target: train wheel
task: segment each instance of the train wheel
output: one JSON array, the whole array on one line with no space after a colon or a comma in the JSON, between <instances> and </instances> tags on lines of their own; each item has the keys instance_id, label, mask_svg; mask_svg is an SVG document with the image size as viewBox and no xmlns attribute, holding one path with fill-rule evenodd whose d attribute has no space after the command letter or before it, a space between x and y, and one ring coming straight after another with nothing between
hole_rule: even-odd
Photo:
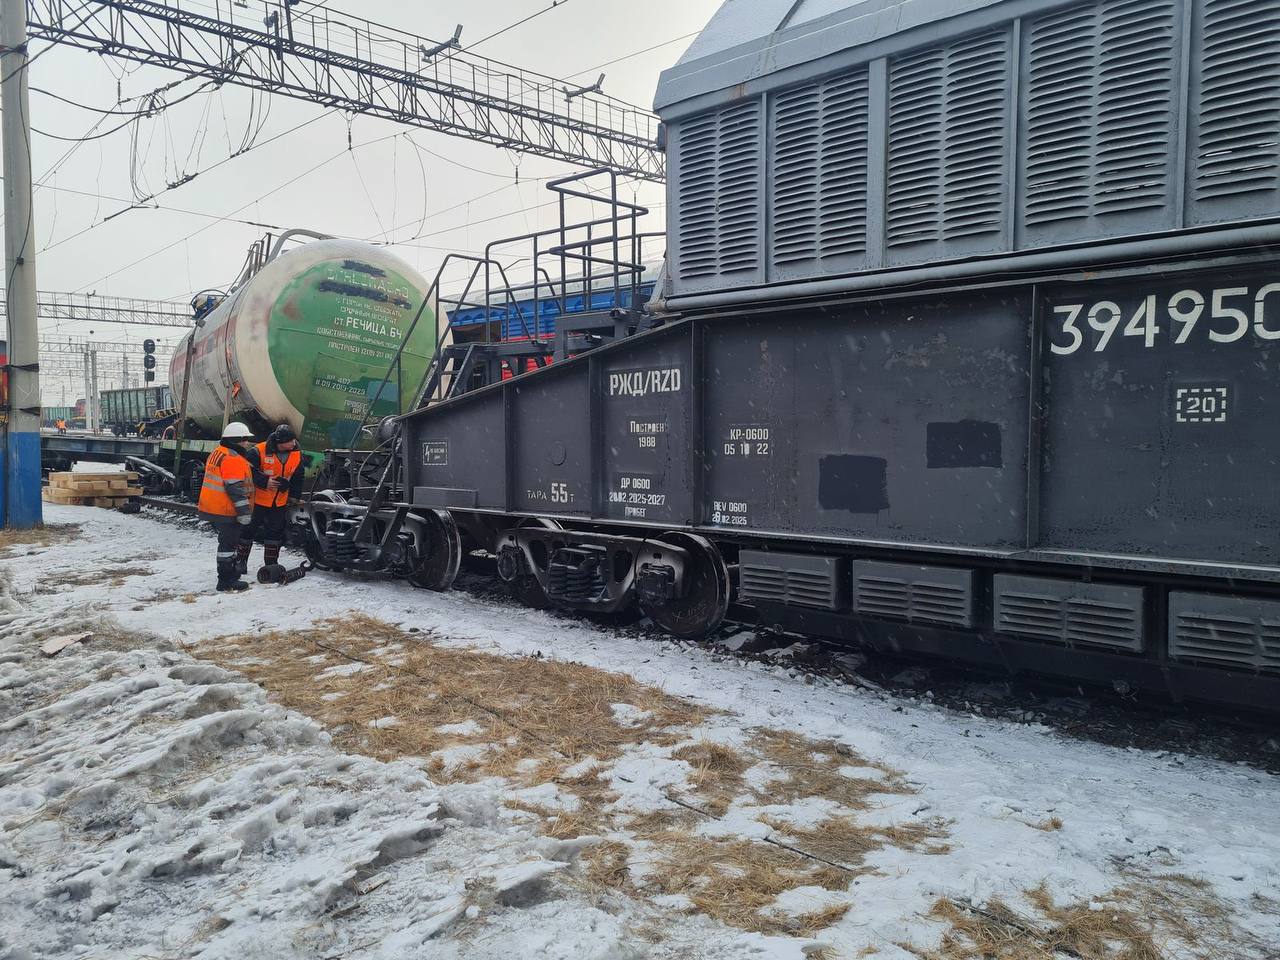
<instances>
[{"instance_id":1,"label":"train wheel","mask_svg":"<svg viewBox=\"0 0 1280 960\"><path fill-rule=\"evenodd\" d=\"M189 466L182 467L182 476L180 494L189 502L198 502L201 489L203 485L204 471L204 463L192 461Z\"/></svg>"},{"instance_id":2,"label":"train wheel","mask_svg":"<svg viewBox=\"0 0 1280 960\"><path fill-rule=\"evenodd\" d=\"M333 569L329 564L325 562L323 552L319 543L310 532L303 535L302 547L308 560L315 569L328 570Z\"/></svg>"},{"instance_id":3,"label":"train wheel","mask_svg":"<svg viewBox=\"0 0 1280 960\"><path fill-rule=\"evenodd\" d=\"M507 581L513 597L522 604L531 608L541 610L550 609L552 605L535 574L526 573ZM536 528L556 531L564 529L558 522L550 519L534 517L521 520L517 526L521 528Z\"/></svg>"},{"instance_id":4,"label":"train wheel","mask_svg":"<svg viewBox=\"0 0 1280 960\"><path fill-rule=\"evenodd\" d=\"M510 583L509 587L513 597L523 605L538 610L548 610L552 605L537 578L531 575L526 575Z\"/></svg>"},{"instance_id":5,"label":"train wheel","mask_svg":"<svg viewBox=\"0 0 1280 960\"><path fill-rule=\"evenodd\" d=\"M437 591L445 591L451 587L457 575L462 557L461 538L455 520L446 510L429 510L419 514L428 528L428 535L425 554L420 555L418 563L408 578L415 586Z\"/></svg>"},{"instance_id":6,"label":"train wheel","mask_svg":"<svg viewBox=\"0 0 1280 960\"><path fill-rule=\"evenodd\" d=\"M323 545L316 537L310 526L309 520L300 535L302 548L308 560L315 569L326 570L333 570L338 568L326 561Z\"/></svg>"},{"instance_id":7,"label":"train wheel","mask_svg":"<svg viewBox=\"0 0 1280 960\"><path fill-rule=\"evenodd\" d=\"M639 603L642 612L669 633L687 639L699 639L716 629L724 619L730 602L731 586L729 570L718 548L703 536L670 531L657 540L684 549L689 555L689 566L686 572L686 591L684 597L659 604Z\"/></svg>"},{"instance_id":8,"label":"train wheel","mask_svg":"<svg viewBox=\"0 0 1280 960\"><path fill-rule=\"evenodd\" d=\"M324 546L314 533L308 512L304 507L303 514L303 521L299 525L301 529L300 537L302 549L314 568L324 570L333 570L339 568L325 560ZM322 491L310 498L313 502L336 503L343 502L342 498L327 491Z\"/></svg>"}]
</instances>

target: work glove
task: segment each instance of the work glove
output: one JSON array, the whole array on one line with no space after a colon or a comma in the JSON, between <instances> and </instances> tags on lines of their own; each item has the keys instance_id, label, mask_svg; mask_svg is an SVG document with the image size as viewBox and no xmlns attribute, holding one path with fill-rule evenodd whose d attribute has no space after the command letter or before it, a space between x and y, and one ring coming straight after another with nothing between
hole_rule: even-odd
<instances>
[{"instance_id":1,"label":"work glove","mask_svg":"<svg viewBox=\"0 0 1280 960\"><path fill-rule=\"evenodd\" d=\"M251 523L252 518L250 514L237 515L236 522L241 525L247 525Z\"/></svg>"}]
</instances>

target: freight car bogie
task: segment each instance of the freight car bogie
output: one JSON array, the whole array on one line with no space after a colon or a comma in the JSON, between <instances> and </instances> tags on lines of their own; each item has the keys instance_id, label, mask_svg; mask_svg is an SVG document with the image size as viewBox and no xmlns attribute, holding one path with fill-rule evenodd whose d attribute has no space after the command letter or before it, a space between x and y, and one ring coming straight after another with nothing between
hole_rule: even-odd
<instances>
[{"instance_id":1,"label":"freight car bogie","mask_svg":"<svg viewBox=\"0 0 1280 960\"><path fill-rule=\"evenodd\" d=\"M450 589L457 575L463 553L460 532L448 511L426 509L412 510L402 504L392 508L370 510L367 504L351 502L335 491L326 490L315 494L307 503L299 517L299 538L310 562L318 568L348 572L383 573L408 580L413 585L437 591Z\"/></svg>"},{"instance_id":2,"label":"freight car bogie","mask_svg":"<svg viewBox=\"0 0 1280 960\"><path fill-rule=\"evenodd\" d=\"M679 531L647 536L566 529L553 519L527 518L500 533L495 551L499 576L511 587L514 595L532 607L548 606L606 614L636 607L673 635L698 639L715 630L726 616L732 589L729 568L717 547L706 538Z\"/></svg>"},{"instance_id":3,"label":"freight car bogie","mask_svg":"<svg viewBox=\"0 0 1280 960\"><path fill-rule=\"evenodd\" d=\"M1273 713L1280 689L1280 589L1257 587L1249 597L1226 592L1212 576L1019 560L785 538L729 537L711 530L650 532L618 525L591 524L579 530L550 518L481 517L462 511L458 522L501 529L496 547L498 574L526 605L598 613L635 609L675 636L697 640L715 632L731 608L734 621L782 629L899 658L929 658L1002 674L1030 676L1082 684L1130 697L1146 691L1177 702L1192 700Z\"/></svg>"}]
</instances>

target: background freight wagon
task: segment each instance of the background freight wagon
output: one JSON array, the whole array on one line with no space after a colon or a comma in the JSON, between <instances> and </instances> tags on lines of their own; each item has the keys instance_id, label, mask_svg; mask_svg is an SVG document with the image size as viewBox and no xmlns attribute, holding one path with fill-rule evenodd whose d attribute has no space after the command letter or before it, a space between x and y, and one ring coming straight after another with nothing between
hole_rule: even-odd
<instances>
[{"instance_id":1,"label":"background freight wagon","mask_svg":"<svg viewBox=\"0 0 1280 960\"><path fill-rule=\"evenodd\" d=\"M63 405L61 406L42 406L42 425L47 428L53 428L56 424L57 420L61 419L69 423L73 415L73 408L70 406Z\"/></svg>"},{"instance_id":2,"label":"background freight wagon","mask_svg":"<svg viewBox=\"0 0 1280 960\"><path fill-rule=\"evenodd\" d=\"M103 421L104 425L118 435L135 432L139 423L154 417L157 411L173 408L172 395L167 385L102 391L101 397Z\"/></svg>"}]
</instances>

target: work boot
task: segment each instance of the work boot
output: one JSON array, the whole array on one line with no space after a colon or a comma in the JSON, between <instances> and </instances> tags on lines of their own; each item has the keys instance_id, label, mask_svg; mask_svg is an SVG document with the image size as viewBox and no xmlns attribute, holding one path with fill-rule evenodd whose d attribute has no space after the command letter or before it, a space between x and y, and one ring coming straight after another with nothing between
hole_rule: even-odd
<instances>
[{"instance_id":1,"label":"work boot","mask_svg":"<svg viewBox=\"0 0 1280 960\"><path fill-rule=\"evenodd\" d=\"M281 545L277 543L268 543L264 545L264 566L271 566L279 564L279 557L281 550Z\"/></svg>"},{"instance_id":2,"label":"work boot","mask_svg":"<svg viewBox=\"0 0 1280 960\"><path fill-rule=\"evenodd\" d=\"M219 560L217 564L217 592L238 592L249 588L249 584L239 579L239 563L238 558L233 557L226 561Z\"/></svg>"},{"instance_id":3,"label":"work boot","mask_svg":"<svg viewBox=\"0 0 1280 960\"><path fill-rule=\"evenodd\" d=\"M237 575L242 576L247 575L248 563L252 548L252 542L245 543L243 542L237 545L236 562L236 571Z\"/></svg>"}]
</instances>

